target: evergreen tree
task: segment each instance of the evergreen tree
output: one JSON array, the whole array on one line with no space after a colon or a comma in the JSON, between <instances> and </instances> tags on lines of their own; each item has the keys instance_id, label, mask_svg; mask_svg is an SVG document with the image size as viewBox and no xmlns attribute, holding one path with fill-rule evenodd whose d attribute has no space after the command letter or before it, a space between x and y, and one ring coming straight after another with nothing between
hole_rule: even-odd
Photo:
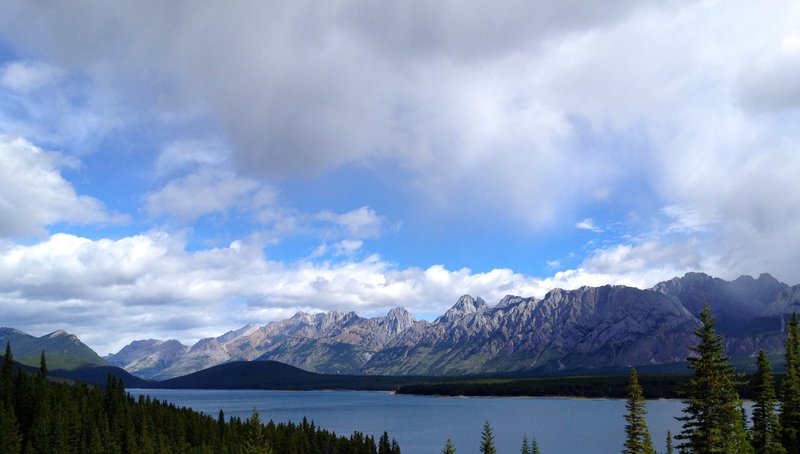
<instances>
[{"instance_id":1,"label":"evergreen tree","mask_svg":"<svg viewBox=\"0 0 800 454\"><path fill-rule=\"evenodd\" d=\"M494 438L492 428L487 420L484 424L482 433L481 438L480 450L481 454L498 454L494 445Z\"/></svg>"},{"instance_id":2,"label":"evergreen tree","mask_svg":"<svg viewBox=\"0 0 800 454\"><path fill-rule=\"evenodd\" d=\"M219 441L221 445L225 443L225 428L226 424L224 412L222 409L220 409L217 420L218 430Z\"/></svg>"},{"instance_id":3,"label":"evergreen tree","mask_svg":"<svg viewBox=\"0 0 800 454\"><path fill-rule=\"evenodd\" d=\"M645 417L646 411L642 387L639 383L637 371L632 367L630 374L630 380L628 388L628 400L626 405L627 413L624 418L626 422L626 440L624 446L623 454L654 454L652 443Z\"/></svg>"},{"instance_id":4,"label":"evergreen tree","mask_svg":"<svg viewBox=\"0 0 800 454\"><path fill-rule=\"evenodd\" d=\"M541 454L539 446L535 436L532 437L531 446L531 454Z\"/></svg>"},{"instance_id":5,"label":"evergreen tree","mask_svg":"<svg viewBox=\"0 0 800 454\"><path fill-rule=\"evenodd\" d=\"M243 452L247 454L272 454L272 451L267 444L263 425L260 420L260 416L256 408L254 408L251 416L246 423L246 434L243 448Z\"/></svg>"},{"instance_id":6,"label":"evergreen tree","mask_svg":"<svg viewBox=\"0 0 800 454\"><path fill-rule=\"evenodd\" d=\"M681 442L680 451L701 454L719 453L724 454L746 454L752 452L746 437L746 433L741 414L742 405L736 387L738 383L733 370L724 354L722 338L716 333L714 319L706 303L700 315L701 325L695 331L700 343L691 349L694 354L688 357L689 366L694 372L694 377L689 381L685 390L687 397L685 401L684 416L677 418L684 423L682 431L677 437Z\"/></svg>"},{"instance_id":7,"label":"evergreen tree","mask_svg":"<svg viewBox=\"0 0 800 454\"><path fill-rule=\"evenodd\" d=\"M13 356L10 345L10 341L7 341L2 368L2 377L10 376L12 372L13 360Z\"/></svg>"},{"instance_id":8,"label":"evergreen tree","mask_svg":"<svg viewBox=\"0 0 800 454\"><path fill-rule=\"evenodd\" d=\"M9 406L11 405L11 396L13 384L13 355L8 341L7 343L2 366L0 369L0 399L2 404Z\"/></svg>"},{"instance_id":9,"label":"evergreen tree","mask_svg":"<svg viewBox=\"0 0 800 454\"><path fill-rule=\"evenodd\" d=\"M445 446L442 451L442 454L456 454L456 449L451 439L449 438L448 438Z\"/></svg>"},{"instance_id":10,"label":"evergreen tree","mask_svg":"<svg viewBox=\"0 0 800 454\"><path fill-rule=\"evenodd\" d=\"M674 454L673 451L673 447L672 434L670 430L667 431L666 442L666 453L664 454Z\"/></svg>"},{"instance_id":11,"label":"evergreen tree","mask_svg":"<svg viewBox=\"0 0 800 454\"><path fill-rule=\"evenodd\" d=\"M0 403L0 453L19 453L22 448L22 436L19 430L19 425L13 410L13 407Z\"/></svg>"},{"instance_id":12,"label":"evergreen tree","mask_svg":"<svg viewBox=\"0 0 800 454\"><path fill-rule=\"evenodd\" d=\"M388 433L384 431L383 435L380 437L378 445L378 454L389 454L391 451L391 445L389 439Z\"/></svg>"},{"instance_id":13,"label":"evergreen tree","mask_svg":"<svg viewBox=\"0 0 800 454\"><path fill-rule=\"evenodd\" d=\"M781 431L778 418L775 412L776 398L773 373L765 352L760 350L757 362L757 371L753 378L753 386L755 393L752 418L753 424L751 438L753 447L756 454L782 454L786 452L781 443Z\"/></svg>"},{"instance_id":14,"label":"evergreen tree","mask_svg":"<svg viewBox=\"0 0 800 454\"><path fill-rule=\"evenodd\" d=\"M521 447L521 454L531 454L531 449L529 445L527 436L526 433L523 437L523 439Z\"/></svg>"},{"instance_id":15,"label":"evergreen tree","mask_svg":"<svg viewBox=\"0 0 800 454\"><path fill-rule=\"evenodd\" d=\"M39 377L44 380L47 376L48 370L46 362L45 354L44 350L42 350L40 360Z\"/></svg>"},{"instance_id":16,"label":"evergreen tree","mask_svg":"<svg viewBox=\"0 0 800 454\"><path fill-rule=\"evenodd\" d=\"M780 422L782 429L782 435L783 445L789 454L800 454L800 331L797 313L794 313L787 326L787 332L785 352L785 360L786 374L781 384L782 398L780 416Z\"/></svg>"}]
</instances>

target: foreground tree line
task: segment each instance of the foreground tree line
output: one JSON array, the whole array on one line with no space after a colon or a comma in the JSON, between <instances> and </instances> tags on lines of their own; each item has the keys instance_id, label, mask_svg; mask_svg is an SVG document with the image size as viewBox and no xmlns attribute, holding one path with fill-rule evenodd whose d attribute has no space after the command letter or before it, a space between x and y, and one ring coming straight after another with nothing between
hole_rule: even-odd
<instances>
[{"instance_id":1,"label":"foreground tree line","mask_svg":"<svg viewBox=\"0 0 800 454\"><path fill-rule=\"evenodd\" d=\"M264 453L283 454L400 454L400 446L385 433L377 442L373 437L356 432L347 438L322 429L304 419L302 423L262 423L257 411L244 421L237 417L227 420L221 410L217 418L143 396L135 399L126 393L122 381L110 376L104 389L83 384L56 383L47 379L47 366L43 352L38 373L13 372L14 359L8 344L0 371L0 453L73 454L106 454L205 453L212 454Z\"/></svg>"},{"instance_id":2,"label":"foreground tree line","mask_svg":"<svg viewBox=\"0 0 800 454\"><path fill-rule=\"evenodd\" d=\"M779 400L771 367L764 350L760 351L757 362L757 371L752 380L754 395L750 428L737 388L742 382L724 354L722 338L716 333L714 319L707 304L700 315L701 325L695 332L699 339L699 344L691 349L693 354L687 359L694 375L685 388L683 416L677 418L683 423L681 433L675 436L678 453L719 454L800 454L800 325L796 312L787 325L786 349L785 354L786 374L781 383ZM631 369L625 419L626 438L623 454L655 454L645 417L646 412L642 390L636 370ZM666 442L666 454L674 454L672 434L668 432Z\"/></svg>"},{"instance_id":3,"label":"foreground tree line","mask_svg":"<svg viewBox=\"0 0 800 454\"><path fill-rule=\"evenodd\" d=\"M480 454L497 454L497 450L494 444L494 437L492 428L488 421L484 423L479 450ZM541 454L536 438L534 437L529 441L526 434L523 437L520 453L523 454ZM444 454L456 454L456 449L451 439L448 439L445 446L441 452Z\"/></svg>"}]
</instances>

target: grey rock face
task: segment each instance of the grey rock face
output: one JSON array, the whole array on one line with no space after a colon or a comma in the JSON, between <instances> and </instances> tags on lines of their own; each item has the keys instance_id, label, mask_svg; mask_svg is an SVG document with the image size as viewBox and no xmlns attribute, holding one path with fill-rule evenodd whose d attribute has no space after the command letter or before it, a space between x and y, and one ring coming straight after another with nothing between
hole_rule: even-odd
<instances>
[{"instance_id":1,"label":"grey rock face","mask_svg":"<svg viewBox=\"0 0 800 454\"><path fill-rule=\"evenodd\" d=\"M261 327L250 325L215 338L202 339L190 348L173 341L164 342L155 340L136 341L107 358L110 362L142 377L161 380L187 374L229 361L240 360L275 360L314 371L329 373L358 373L373 355L398 335L411 327L424 326L426 322L417 321L407 310L399 307L391 310L385 317L363 318L352 312L333 312L315 314L299 313L288 319L270 323Z\"/></svg>"},{"instance_id":2,"label":"grey rock face","mask_svg":"<svg viewBox=\"0 0 800 454\"><path fill-rule=\"evenodd\" d=\"M351 374L456 374L524 371L549 371L668 364L684 361L696 341L693 331L699 322L697 317L704 303L710 304L717 320L718 330L724 335L727 354L734 356L751 356L761 349L776 353L783 348L783 328L787 315L800 308L800 286L789 287L766 273L755 279L746 275L729 282L700 273L688 273L645 290L622 286L585 287L574 290L554 289L541 299L507 295L495 307L469 295L463 296L444 314L432 322L418 321L402 307L394 308L385 317L363 318L352 312L298 313L291 318L261 326L247 326L215 338L204 339L190 348L182 346L153 357L155 351L166 348L159 344L132 344L113 357L116 363L143 376L166 378L182 375L232 360L275 360L316 372Z\"/></svg>"},{"instance_id":3,"label":"grey rock face","mask_svg":"<svg viewBox=\"0 0 800 454\"><path fill-rule=\"evenodd\" d=\"M160 340L149 339L147 340L135 341L125 347L117 353L106 357L109 364L123 368L129 372L143 378L149 379L158 375L161 371L170 367L188 352L190 348L175 340L162 341Z\"/></svg>"},{"instance_id":4,"label":"grey rock face","mask_svg":"<svg viewBox=\"0 0 800 454\"><path fill-rule=\"evenodd\" d=\"M685 357L697 319L676 300L657 292L630 288L605 286L597 288L585 287L574 291L553 290L542 300L515 297L505 298L496 307L454 312L420 331L403 336L373 357L363 370L368 373L381 374L455 374L533 370L541 371L676 362Z\"/></svg>"}]
</instances>

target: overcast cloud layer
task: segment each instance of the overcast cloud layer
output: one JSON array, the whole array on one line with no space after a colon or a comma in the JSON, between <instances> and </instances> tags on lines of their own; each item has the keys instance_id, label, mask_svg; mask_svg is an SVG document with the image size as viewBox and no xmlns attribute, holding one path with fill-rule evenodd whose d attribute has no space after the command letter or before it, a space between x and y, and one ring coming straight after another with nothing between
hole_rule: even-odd
<instances>
[{"instance_id":1,"label":"overcast cloud layer","mask_svg":"<svg viewBox=\"0 0 800 454\"><path fill-rule=\"evenodd\" d=\"M595 2L575 1L447 2L242 2L233 7L212 2L6 2L0 21L0 299L5 324L38 334L65 327L105 354L141 337L177 338L187 342L245 325L286 317L298 310L351 310L373 316L401 304L419 316L437 315L467 292L494 302L507 293L542 296L551 288L612 283L646 286L692 270L725 277L768 272L791 284L800 282L800 152L800 6L791 1ZM390 251L403 250L402 235L422 237L431 224L439 224L474 249L548 244L546 253L529 258L541 267L515 271L502 263L473 271L451 257L399 265ZM324 181L336 187L369 187L332 200L296 189L298 181ZM352 168L374 181L387 181L386 187L353 178ZM470 222L485 224L482 236L470 237ZM287 246L303 241L287 258Z\"/></svg>"}]
</instances>

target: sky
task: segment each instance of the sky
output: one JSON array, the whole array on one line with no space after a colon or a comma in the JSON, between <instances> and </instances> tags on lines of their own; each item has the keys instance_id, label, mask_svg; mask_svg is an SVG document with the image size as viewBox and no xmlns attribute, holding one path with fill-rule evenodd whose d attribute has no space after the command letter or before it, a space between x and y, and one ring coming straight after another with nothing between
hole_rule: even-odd
<instances>
[{"instance_id":1,"label":"sky","mask_svg":"<svg viewBox=\"0 0 800 454\"><path fill-rule=\"evenodd\" d=\"M431 319L446 311L463 293L482 297L492 305L508 294L542 298L550 289L621 283L644 288L693 270L728 279L767 272L790 285L800 282L800 6L794 1L683 1L669 2L554 0L372 2L368 1L145 1L61 2L7 0L0 21L0 323L39 336L60 328L73 333L101 354L113 353L137 338L177 339L187 344L245 326L287 318L299 311L354 311L363 316L385 315L391 307L404 306L418 318Z\"/></svg>"}]
</instances>

